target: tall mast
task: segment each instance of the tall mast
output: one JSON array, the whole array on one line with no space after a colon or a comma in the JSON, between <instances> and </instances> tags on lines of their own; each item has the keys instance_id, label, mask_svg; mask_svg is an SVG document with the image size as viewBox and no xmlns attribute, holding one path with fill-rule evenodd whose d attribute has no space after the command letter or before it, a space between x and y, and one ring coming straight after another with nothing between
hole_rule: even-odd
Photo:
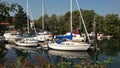
<instances>
[{"instance_id":1,"label":"tall mast","mask_svg":"<svg viewBox=\"0 0 120 68\"><path fill-rule=\"evenodd\" d=\"M79 0L76 0L77 6L79 10L80 16L81 17L84 28L87 35L87 37L90 43L90 40L87 29L86 30L85 22L83 18L82 13L79 6L78 1Z\"/></svg>"},{"instance_id":2,"label":"tall mast","mask_svg":"<svg viewBox=\"0 0 120 68\"><path fill-rule=\"evenodd\" d=\"M27 23L28 35L30 33L29 28L29 11L28 0L27 1Z\"/></svg>"},{"instance_id":3,"label":"tall mast","mask_svg":"<svg viewBox=\"0 0 120 68\"><path fill-rule=\"evenodd\" d=\"M72 0L70 0L70 21L71 33L72 31Z\"/></svg>"},{"instance_id":4,"label":"tall mast","mask_svg":"<svg viewBox=\"0 0 120 68\"><path fill-rule=\"evenodd\" d=\"M44 2L42 0L42 30L44 30Z\"/></svg>"}]
</instances>

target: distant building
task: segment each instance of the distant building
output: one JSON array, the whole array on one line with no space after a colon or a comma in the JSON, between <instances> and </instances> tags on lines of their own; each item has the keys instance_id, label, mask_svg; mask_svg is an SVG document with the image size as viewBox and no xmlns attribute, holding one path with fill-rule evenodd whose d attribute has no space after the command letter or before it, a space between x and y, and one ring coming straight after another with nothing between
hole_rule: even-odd
<instances>
[{"instance_id":1,"label":"distant building","mask_svg":"<svg viewBox=\"0 0 120 68\"><path fill-rule=\"evenodd\" d=\"M14 28L13 24L12 26L10 22L1 22L0 25L3 25L9 28Z\"/></svg>"},{"instance_id":2,"label":"distant building","mask_svg":"<svg viewBox=\"0 0 120 68\"><path fill-rule=\"evenodd\" d=\"M10 26L10 23L8 22L1 22L0 25L3 25Z\"/></svg>"}]
</instances>

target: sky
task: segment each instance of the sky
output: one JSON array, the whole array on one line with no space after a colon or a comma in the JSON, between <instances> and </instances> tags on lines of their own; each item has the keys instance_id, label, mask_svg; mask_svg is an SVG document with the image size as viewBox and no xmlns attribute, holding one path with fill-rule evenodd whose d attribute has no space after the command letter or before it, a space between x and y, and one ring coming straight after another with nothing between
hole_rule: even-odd
<instances>
[{"instance_id":1,"label":"sky","mask_svg":"<svg viewBox=\"0 0 120 68\"><path fill-rule=\"evenodd\" d=\"M32 15L34 19L38 19L42 14L42 1L44 1L47 12L47 13L49 16L53 14L59 15L63 15L67 12L70 11L70 3L69 5L70 0L29 0L30 9L32 13ZM89 10L93 10L100 15L105 16L105 15L110 13L119 14L120 17L120 6L119 8L120 4L120 0L78 0L80 8ZM26 0L1 0L4 1L11 3L17 3L21 5L22 5L22 8L23 6L25 13L26 11ZM76 10L78 10L77 5L75 0L73 0L73 11Z\"/></svg>"}]
</instances>

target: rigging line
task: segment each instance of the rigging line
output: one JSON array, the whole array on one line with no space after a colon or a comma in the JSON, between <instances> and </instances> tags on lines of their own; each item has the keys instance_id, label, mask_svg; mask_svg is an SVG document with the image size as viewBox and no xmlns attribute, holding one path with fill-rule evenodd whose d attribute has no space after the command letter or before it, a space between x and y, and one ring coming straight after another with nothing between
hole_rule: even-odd
<instances>
[{"instance_id":1,"label":"rigging line","mask_svg":"<svg viewBox=\"0 0 120 68\"><path fill-rule=\"evenodd\" d=\"M42 0L42 30L44 30L44 2Z\"/></svg>"},{"instance_id":2,"label":"rigging line","mask_svg":"<svg viewBox=\"0 0 120 68\"><path fill-rule=\"evenodd\" d=\"M28 4L28 0L27 0L26 5L27 3L27 23L28 35L30 33L29 30L29 9Z\"/></svg>"},{"instance_id":3,"label":"rigging line","mask_svg":"<svg viewBox=\"0 0 120 68\"><path fill-rule=\"evenodd\" d=\"M45 8L45 3L44 6L45 14L48 15L46 7ZM47 21L48 23L49 19L47 15Z\"/></svg>"},{"instance_id":4,"label":"rigging line","mask_svg":"<svg viewBox=\"0 0 120 68\"><path fill-rule=\"evenodd\" d=\"M35 26L34 18L30 8L30 5L28 5L30 17L33 19L31 19L33 23L33 27L35 31L36 35L37 33Z\"/></svg>"},{"instance_id":5,"label":"rigging line","mask_svg":"<svg viewBox=\"0 0 120 68\"><path fill-rule=\"evenodd\" d=\"M72 0L70 0L70 25L71 29L70 29L72 33Z\"/></svg>"},{"instance_id":6,"label":"rigging line","mask_svg":"<svg viewBox=\"0 0 120 68\"><path fill-rule=\"evenodd\" d=\"M77 6L79 10L80 16L81 17L84 28L87 35L87 37L90 43L90 40L87 29L86 30L85 22L83 18L81 10L78 3L78 0L76 0Z\"/></svg>"}]
</instances>

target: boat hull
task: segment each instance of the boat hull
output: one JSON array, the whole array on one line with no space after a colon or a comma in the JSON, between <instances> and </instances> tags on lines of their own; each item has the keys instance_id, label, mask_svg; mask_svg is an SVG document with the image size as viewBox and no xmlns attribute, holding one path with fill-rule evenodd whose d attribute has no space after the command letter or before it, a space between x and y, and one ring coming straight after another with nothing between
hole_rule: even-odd
<instances>
[{"instance_id":1,"label":"boat hull","mask_svg":"<svg viewBox=\"0 0 120 68\"><path fill-rule=\"evenodd\" d=\"M48 44L49 48L59 50L66 50L73 51L77 51L82 50L80 51L85 51L92 45L90 44L86 44L74 45L63 45L55 43L53 44L49 44L49 46Z\"/></svg>"},{"instance_id":2,"label":"boat hull","mask_svg":"<svg viewBox=\"0 0 120 68\"><path fill-rule=\"evenodd\" d=\"M15 42L16 45L23 46L38 46L38 43L25 43Z\"/></svg>"}]
</instances>

